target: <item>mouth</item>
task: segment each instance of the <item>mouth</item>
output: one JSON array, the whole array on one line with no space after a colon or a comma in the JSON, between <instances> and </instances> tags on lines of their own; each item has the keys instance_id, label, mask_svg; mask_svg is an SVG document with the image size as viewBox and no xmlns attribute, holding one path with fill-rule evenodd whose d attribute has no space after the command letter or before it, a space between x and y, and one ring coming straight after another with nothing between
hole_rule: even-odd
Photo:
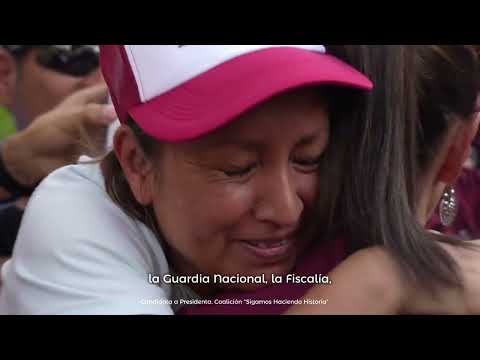
<instances>
[{"instance_id":1,"label":"mouth","mask_svg":"<svg viewBox=\"0 0 480 360\"><path fill-rule=\"evenodd\" d=\"M252 240L245 240L241 241L241 243L245 249L258 258L271 261L279 260L287 256L291 253L293 249L296 241L292 238L283 238L281 239L274 239Z\"/></svg>"}]
</instances>

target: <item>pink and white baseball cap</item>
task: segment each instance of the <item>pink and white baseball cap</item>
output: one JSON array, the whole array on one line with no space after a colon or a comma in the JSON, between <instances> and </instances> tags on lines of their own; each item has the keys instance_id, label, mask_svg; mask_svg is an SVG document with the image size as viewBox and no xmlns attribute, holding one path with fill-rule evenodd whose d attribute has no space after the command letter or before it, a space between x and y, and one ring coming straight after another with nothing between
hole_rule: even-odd
<instances>
[{"instance_id":1,"label":"pink and white baseball cap","mask_svg":"<svg viewBox=\"0 0 480 360\"><path fill-rule=\"evenodd\" d=\"M327 53L323 45L103 45L101 49L101 67L120 121L125 122L129 115L149 135L159 140L170 142L186 141L200 137L224 126L245 112L279 94L301 87L329 84L366 90L371 90L374 86L368 78L350 66Z\"/></svg>"}]
</instances>

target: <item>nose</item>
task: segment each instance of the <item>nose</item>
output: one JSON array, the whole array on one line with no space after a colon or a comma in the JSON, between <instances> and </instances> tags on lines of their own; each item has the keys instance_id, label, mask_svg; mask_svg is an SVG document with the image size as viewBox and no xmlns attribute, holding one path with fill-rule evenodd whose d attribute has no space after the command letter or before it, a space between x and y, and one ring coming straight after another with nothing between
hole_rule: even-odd
<instances>
[{"instance_id":1,"label":"nose","mask_svg":"<svg viewBox=\"0 0 480 360\"><path fill-rule=\"evenodd\" d=\"M274 224L281 227L297 226L304 209L304 204L299 194L293 174L290 174L290 169L285 169L279 173L266 177L262 181L262 185L259 192L258 199L255 209L255 216L257 220Z\"/></svg>"}]
</instances>

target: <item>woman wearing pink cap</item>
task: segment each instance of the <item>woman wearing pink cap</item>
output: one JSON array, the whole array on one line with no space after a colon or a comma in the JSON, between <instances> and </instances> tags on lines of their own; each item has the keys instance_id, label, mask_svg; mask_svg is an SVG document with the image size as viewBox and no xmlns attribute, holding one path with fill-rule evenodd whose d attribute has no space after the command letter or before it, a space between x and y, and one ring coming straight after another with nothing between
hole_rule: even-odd
<instances>
[{"instance_id":1,"label":"woman wearing pink cap","mask_svg":"<svg viewBox=\"0 0 480 360\"><path fill-rule=\"evenodd\" d=\"M172 314L189 299L203 301L221 290L254 290L270 286L275 279L287 278L308 252L315 250L316 224L320 218L317 207L330 192L325 177L342 178L341 167L330 166L343 159L358 159L363 155L333 152L335 140L353 121L362 120L354 115L372 84L365 76L326 52L322 45L175 45L131 46L103 46L102 51L102 69L123 126L116 133L113 152L101 163L67 167L51 175L34 195L26 214L12 260L3 269L4 287L0 296L0 311L5 313L80 314ZM403 305L407 293L396 265L379 247L354 254L339 267L333 286L315 287L320 292L330 289L327 295L345 294L345 288L363 292L357 308L358 312L389 312ZM415 293L418 303L433 307L431 298L420 290ZM332 313L352 310L339 301L326 311ZM392 252L397 255L407 247L400 245ZM351 133L353 143L362 139ZM436 253L427 248L427 255Z\"/></svg>"},{"instance_id":2,"label":"woman wearing pink cap","mask_svg":"<svg viewBox=\"0 0 480 360\"><path fill-rule=\"evenodd\" d=\"M324 163L333 173L321 172L322 186L329 185L328 191L319 193L316 240L319 244L298 261L293 272L307 279L314 275L327 273L334 286L315 286L307 282L298 284L284 283L249 292L224 291L211 298L211 304L190 305L182 309L181 314L279 314L287 312L294 314L342 314L453 313L457 314L478 313L480 302L478 245L480 241L464 242L424 230L425 224L436 209L444 226L451 226L457 210L462 210L455 194L457 187L465 185L463 180L458 181L469 146L477 131L479 119L478 94L480 87L480 69L476 47L464 45L378 46L370 45L365 47L346 47L339 50L349 50L348 59L370 76L376 85L366 107L342 131L343 137L333 137L338 133L338 123L331 123L332 143L324 155L331 158ZM359 251L345 261L346 255L376 245L380 248ZM341 162L334 156L347 154ZM340 165L342 175L334 174ZM436 293L437 299L432 302L431 293ZM372 284L371 293L365 290Z\"/></svg>"}]
</instances>

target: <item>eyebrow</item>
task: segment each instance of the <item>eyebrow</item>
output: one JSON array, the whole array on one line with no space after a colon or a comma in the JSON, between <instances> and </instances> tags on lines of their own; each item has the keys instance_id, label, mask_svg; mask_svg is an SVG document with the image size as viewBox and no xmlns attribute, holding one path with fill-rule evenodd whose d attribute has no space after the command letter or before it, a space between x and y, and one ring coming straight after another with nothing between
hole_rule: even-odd
<instances>
[{"instance_id":1,"label":"eyebrow","mask_svg":"<svg viewBox=\"0 0 480 360\"><path fill-rule=\"evenodd\" d=\"M321 138L321 132L320 132L313 135L306 136L300 139L295 145L295 147L300 147L312 144L313 143L319 138Z\"/></svg>"}]
</instances>

